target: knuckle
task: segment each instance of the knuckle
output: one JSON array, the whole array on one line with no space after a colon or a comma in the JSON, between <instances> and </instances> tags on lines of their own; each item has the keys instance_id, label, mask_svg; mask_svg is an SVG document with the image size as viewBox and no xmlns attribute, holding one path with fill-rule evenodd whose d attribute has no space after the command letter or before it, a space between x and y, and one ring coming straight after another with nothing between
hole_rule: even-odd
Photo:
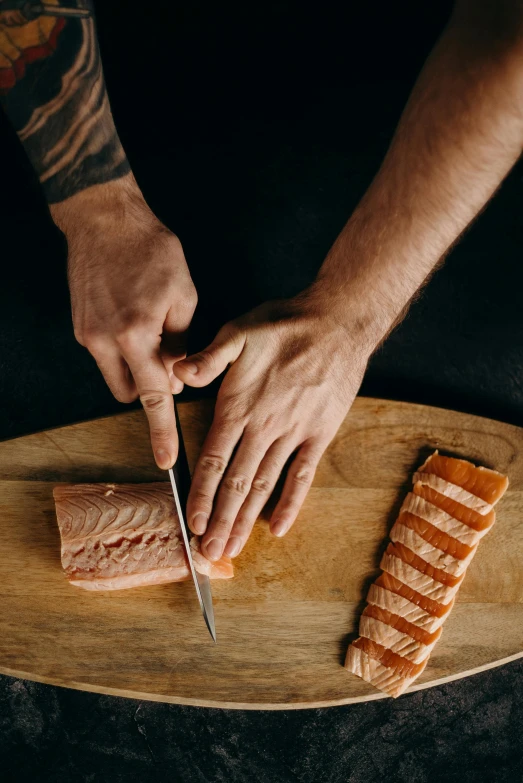
<instances>
[{"instance_id":1,"label":"knuckle","mask_svg":"<svg viewBox=\"0 0 523 783\"><path fill-rule=\"evenodd\" d=\"M231 424L239 425L245 422L246 418L245 413L245 408L241 396L237 394L228 393L227 395L223 394L219 394L216 406L216 413L225 424Z\"/></svg>"},{"instance_id":2,"label":"knuckle","mask_svg":"<svg viewBox=\"0 0 523 783\"><path fill-rule=\"evenodd\" d=\"M87 329L83 328L75 330L75 336L78 342L89 350L93 355L101 352L107 343L107 338L99 332L92 329Z\"/></svg>"},{"instance_id":3,"label":"knuckle","mask_svg":"<svg viewBox=\"0 0 523 783\"><path fill-rule=\"evenodd\" d=\"M145 392L140 395L140 400L146 413L162 413L167 412L170 408L169 404L172 398L170 394L159 392Z\"/></svg>"},{"instance_id":4,"label":"knuckle","mask_svg":"<svg viewBox=\"0 0 523 783\"><path fill-rule=\"evenodd\" d=\"M265 495L270 493L271 488L271 484L267 478L261 477L256 477L253 481L251 486L251 490L257 493Z\"/></svg>"},{"instance_id":5,"label":"knuckle","mask_svg":"<svg viewBox=\"0 0 523 783\"><path fill-rule=\"evenodd\" d=\"M206 454L200 458L200 467L203 472L220 476L224 474L227 465L225 460L218 455Z\"/></svg>"},{"instance_id":6,"label":"knuckle","mask_svg":"<svg viewBox=\"0 0 523 783\"><path fill-rule=\"evenodd\" d=\"M116 343L124 354L131 354L135 352L144 345L144 330L135 326L133 327L128 327L119 331L117 331L114 337Z\"/></svg>"},{"instance_id":7,"label":"knuckle","mask_svg":"<svg viewBox=\"0 0 523 783\"><path fill-rule=\"evenodd\" d=\"M294 483L300 485L305 486L309 486L312 482L315 472L315 468L312 464L308 463L302 463L296 467L296 469L293 473L292 478Z\"/></svg>"},{"instance_id":8,"label":"knuckle","mask_svg":"<svg viewBox=\"0 0 523 783\"><path fill-rule=\"evenodd\" d=\"M198 303L198 295L195 288L188 292L183 299L181 304L183 309L191 314L195 310Z\"/></svg>"},{"instance_id":9,"label":"knuckle","mask_svg":"<svg viewBox=\"0 0 523 783\"><path fill-rule=\"evenodd\" d=\"M249 487L249 481L245 476L239 475L232 475L226 477L223 482L223 488L230 494L244 496L247 494Z\"/></svg>"}]
</instances>

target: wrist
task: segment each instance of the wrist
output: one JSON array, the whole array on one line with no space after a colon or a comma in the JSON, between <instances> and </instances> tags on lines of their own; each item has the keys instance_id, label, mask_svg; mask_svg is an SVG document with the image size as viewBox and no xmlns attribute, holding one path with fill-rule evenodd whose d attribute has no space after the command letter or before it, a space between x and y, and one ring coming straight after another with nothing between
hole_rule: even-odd
<instances>
[{"instance_id":1,"label":"wrist","mask_svg":"<svg viewBox=\"0 0 523 783\"><path fill-rule=\"evenodd\" d=\"M395 226L390 232L375 223L373 216L369 219L363 210L357 210L335 241L322 266L312 287L328 311L347 328L360 334L372 351L382 342L403 316L410 301L438 259L420 262L420 253L406 241L404 236L396 236ZM411 264L414 257L417 263Z\"/></svg>"},{"instance_id":2,"label":"wrist","mask_svg":"<svg viewBox=\"0 0 523 783\"><path fill-rule=\"evenodd\" d=\"M129 173L123 177L106 183L91 186L60 202L48 205L54 222L66 236L73 231L92 230L113 230L126 224L132 216L135 222L137 218L155 220L154 216L146 203L133 175Z\"/></svg>"}]
</instances>

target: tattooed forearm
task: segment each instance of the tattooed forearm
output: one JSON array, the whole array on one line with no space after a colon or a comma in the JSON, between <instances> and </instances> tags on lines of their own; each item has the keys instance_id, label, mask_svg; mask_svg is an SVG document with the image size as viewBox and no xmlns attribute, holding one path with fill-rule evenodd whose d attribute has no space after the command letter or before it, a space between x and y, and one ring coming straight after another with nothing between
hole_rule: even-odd
<instances>
[{"instance_id":1,"label":"tattooed forearm","mask_svg":"<svg viewBox=\"0 0 523 783\"><path fill-rule=\"evenodd\" d=\"M129 172L129 165L115 129L104 81L91 4L86 0L64 5L55 0L40 3L24 0L0 0L0 101L14 126L39 177L49 203L57 203L90 186L118 178Z\"/></svg>"}]
</instances>

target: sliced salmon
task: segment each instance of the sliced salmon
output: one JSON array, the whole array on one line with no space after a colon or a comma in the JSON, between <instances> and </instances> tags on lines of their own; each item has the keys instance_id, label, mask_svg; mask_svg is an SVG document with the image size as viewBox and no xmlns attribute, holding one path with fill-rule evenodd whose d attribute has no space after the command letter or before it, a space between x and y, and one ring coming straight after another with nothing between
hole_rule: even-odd
<instances>
[{"instance_id":1,"label":"sliced salmon","mask_svg":"<svg viewBox=\"0 0 523 783\"><path fill-rule=\"evenodd\" d=\"M399 580L389 573L383 572L374 583L378 586L393 592L415 604L434 617L443 618L447 617L454 602L453 598L446 603L432 599Z\"/></svg>"},{"instance_id":2,"label":"sliced salmon","mask_svg":"<svg viewBox=\"0 0 523 783\"><path fill-rule=\"evenodd\" d=\"M399 523L403 526L411 529L427 542L433 546L454 557L459 560L470 560L475 553L477 546L469 546L459 541L430 523L408 512L402 512L399 517L393 528Z\"/></svg>"},{"instance_id":3,"label":"sliced salmon","mask_svg":"<svg viewBox=\"0 0 523 783\"><path fill-rule=\"evenodd\" d=\"M392 542L403 545L420 557L429 564L450 574L458 576L464 573L475 552L474 548L468 548L471 550L465 558L458 558L453 554L447 552L435 546L417 533L412 527L404 524L406 515L402 515L395 524L390 533L390 537Z\"/></svg>"},{"instance_id":4,"label":"sliced salmon","mask_svg":"<svg viewBox=\"0 0 523 783\"><path fill-rule=\"evenodd\" d=\"M377 645L369 640L357 639L353 644L349 645L345 662L345 668L388 695L395 698L402 694L406 688L410 686L421 673L427 664L428 658L421 665L413 665L413 668L407 670L403 665L396 663L402 657L397 655L397 659L391 659L390 656L384 657L386 666L379 659L380 654L379 649L385 650L381 645ZM374 656L372 656L359 644L363 642L374 645L372 649Z\"/></svg>"},{"instance_id":5,"label":"sliced salmon","mask_svg":"<svg viewBox=\"0 0 523 783\"><path fill-rule=\"evenodd\" d=\"M428 522L457 540L469 546L475 546L486 533L488 528L481 530L476 530L422 497L413 493L408 493L399 513L407 512L416 516Z\"/></svg>"},{"instance_id":6,"label":"sliced salmon","mask_svg":"<svg viewBox=\"0 0 523 783\"><path fill-rule=\"evenodd\" d=\"M53 492L61 541L62 566L71 584L89 590L112 590L184 580L191 578L171 489L168 483L144 484L72 484L57 486ZM193 538L191 544L194 554L195 569L214 578L232 578L233 568L230 559L224 556L219 561L211 563L200 552L198 539Z\"/></svg>"},{"instance_id":7,"label":"sliced salmon","mask_svg":"<svg viewBox=\"0 0 523 783\"><path fill-rule=\"evenodd\" d=\"M470 493L466 490L431 473L416 472L413 477L413 483L428 487L436 491L437 493L457 502L475 512L484 515L489 513L493 509L493 505Z\"/></svg>"},{"instance_id":8,"label":"sliced salmon","mask_svg":"<svg viewBox=\"0 0 523 783\"><path fill-rule=\"evenodd\" d=\"M403 617L373 604L369 604L365 609L362 616L373 618L401 632L410 636L417 641L427 646L431 645L438 639L441 634L441 627L432 633L407 620Z\"/></svg>"},{"instance_id":9,"label":"sliced salmon","mask_svg":"<svg viewBox=\"0 0 523 783\"><path fill-rule=\"evenodd\" d=\"M417 664L392 651L380 644L366 638L359 637L349 646L345 663L345 667L390 695L396 697L421 674L426 665L428 658Z\"/></svg>"},{"instance_id":10,"label":"sliced salmon","mask_svg":"<svg viewBox=\"0 0 523 783\"><path fill-rule=\"evenodd\" d=\"M441 456L436 451L414 475L414 490L407 495L390 535L391 541L384 552L380 565L383 572L369 590L366 607L360 619L359 638L348 647L345 667L393 697L400 695L421 673L442 631L441 626L450 613L455 597L482 536L486 534L495 520L493 507L508 487L508 479L495 471L477 467L465 461Z\"/></svg>"},{"instance_id":11,"label":"sliced salmon","mask_svg":"<svg viewBox=\"0 0 523 783\"><path fill-rule=\"evenodd\" d=\"M508 478L497 471L483 467L478 467L465 460L442 456L436 450L416 472L424 474L433 474L461 488L492 505L500 499L508 487Z\"/></svg>"},{"instance_id":12,"label":"sliced salmon","mask_svg":"<svg viewBox=\"0 0 523 783\"><path fill-rule=\"evenodd\" d=\"M428 612L423 609L417 604L402 596L375 583L370 586L367 598L369 605L377 606L403 618L420 629L428 631L430 633L434 631L442 625L449 610L448 607L446 612L440 616L435 615ZM418 596L423 599L425 596Z\"/></svg>"},{"instance_id":13,"label":"sliced salmon","mask_svg":"<svg viewBox=\"0 0 523 783\"><path fill-rule=\"evenodd\" d=\"M468 507L452 498L445 495L426 484L419 481L414 484L413 493L457 520L477 531L484 531L492 526L495 520L495 513L492 509L486 513L482 514L476 510Z\"/></svg>"}]
</instances>

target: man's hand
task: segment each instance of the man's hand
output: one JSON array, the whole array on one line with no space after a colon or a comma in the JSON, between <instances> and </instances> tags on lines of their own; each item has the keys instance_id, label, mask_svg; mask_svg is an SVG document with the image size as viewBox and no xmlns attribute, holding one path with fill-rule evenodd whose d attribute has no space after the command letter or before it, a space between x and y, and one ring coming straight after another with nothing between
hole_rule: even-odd
<instances>
[{"instance_id":1,"label":"man's hand","mask_svg":"<svg viewBox=\"0 0 523 783\"><path fill-rule=\"evenodd\" d=\"M180 392L184 384L172 374L173 363L185 355L185 336L196 306L197 296L178 238L159 222L148 208L132 177L128 176L117 181L93 187L51 207L53 218L66 235L69 249L68 271L75 336L91 352L115 397L122 402L131 402L139 396L149 420L152 445L158 467L165 469L173 465L177 456L178 446L172 394Z\"/></svg>"},{"instance_id":2,"label":"man's hand","mask_svg":"<svg viewBox=\"0 0 523 783\"><path fill-rule=\"evenodd\" d=\"M208 349L175 364L174 374L186 384L197 387L205 386L230 366L219 391L212 425L195 468L187 509L188 522L194 533L203 534L202 549L211 560L217 560L224 552L232 557L238 555L248 538L255 522L272 491L288 459L292 457L282 494L271 517L271 533L282 537L294 522L311 484L320 458L343 420L359 388L371 349L355 330L352 334L329 312L328 303L306 293L292 300L271 302L224 326Z\"/></svg>"}]
</instances>

